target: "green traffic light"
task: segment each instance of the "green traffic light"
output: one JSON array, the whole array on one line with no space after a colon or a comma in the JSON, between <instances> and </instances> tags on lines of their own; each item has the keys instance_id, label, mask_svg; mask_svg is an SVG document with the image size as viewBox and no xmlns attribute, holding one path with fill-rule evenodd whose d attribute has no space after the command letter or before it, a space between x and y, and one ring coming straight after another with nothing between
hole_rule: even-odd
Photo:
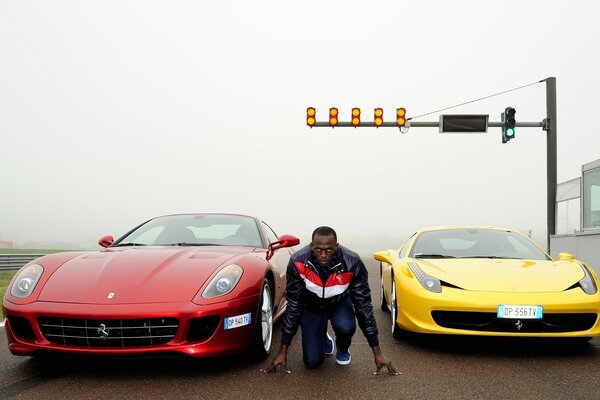
<instances>
[{"instance_id":1,"label":"green traffic light","mask_svg":"<svg viewBox=\"0 0 600 400\"><path fill-rule=\"evenodd\" d=\"M515 134L515 129L513 128L507 128L506 131L506 136L511 137L513 137Z\"/></svg>"}]
</instances>

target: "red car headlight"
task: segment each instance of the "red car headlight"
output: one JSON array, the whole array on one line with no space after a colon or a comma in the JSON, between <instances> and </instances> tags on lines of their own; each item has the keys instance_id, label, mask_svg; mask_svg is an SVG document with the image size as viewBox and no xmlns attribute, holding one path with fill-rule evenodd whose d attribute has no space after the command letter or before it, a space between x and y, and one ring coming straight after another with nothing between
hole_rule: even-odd
<instances>
[{"instance_id":1,"label":"red car headlight","mask_svg":"<svg viewBox=\"0 0 600 400\"><path fill-rule=\"evenodd\" d=\"M236 264L231 264L220 270L210 282L201 297L208 299L225 295L231 292L235 287L239 281L243 273L242 267Z\"/></svg>"},{"instance_id":2,"label":"red car headlight","mask_svg":"<svg viewBox=\"0 0 600 400\"><path fill-rule=\"evenodd\" d=\"M18 298L24 298L28 297L32 293L44 270L42 266L38 264L32 264L28 266L23 268L17 275L11 288L10 293L14 296Z\"/></svg>"}]
</instances>

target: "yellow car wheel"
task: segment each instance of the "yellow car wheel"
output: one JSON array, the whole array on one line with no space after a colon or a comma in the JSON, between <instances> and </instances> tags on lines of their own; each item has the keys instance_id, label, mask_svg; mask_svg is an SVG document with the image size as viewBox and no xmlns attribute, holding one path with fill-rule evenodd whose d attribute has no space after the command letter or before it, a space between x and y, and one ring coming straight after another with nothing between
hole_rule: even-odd
<instances>
[{"instance_id":1,"label":"yellow car wheel","mask_svg":"<svg viewBox=\"0 0 600 400\"><path fill-rule=\"evenodd\" d=\"M383 277L383 272L381 262L380 265L380 306L381 310L385 312L389 312L390 308L388 306L387 301L385 298L384 290Z\"/></svg>"},{"instance_id":2,"label":"yellow car wheel","mask_svg":"<svg viewBox=\"0 0 600 400\"><path fill-rule=\"evenodd\" d=\"M400 328L397 323L398 315L398 306L396 290L396 286L394 277L392 275L392 288L390 298L390 304L392 320L392 334L394 338L399 339L407 339L408 332Z\"/></svg>"}]
</instances>

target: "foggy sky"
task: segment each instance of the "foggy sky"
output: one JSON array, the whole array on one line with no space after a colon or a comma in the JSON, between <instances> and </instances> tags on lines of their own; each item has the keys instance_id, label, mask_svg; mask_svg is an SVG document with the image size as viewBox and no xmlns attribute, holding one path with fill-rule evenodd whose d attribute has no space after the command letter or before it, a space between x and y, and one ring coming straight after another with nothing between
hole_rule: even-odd
<instances>
[{"instance_id":1,"label":"foggy sky","mask_svg":"<svg viewBox=\"0 0 600 400\"><path fill-rule=\"evenodd\" d=\"M546 138L541 128L517 128L516 139L502 145L500 128L490 128L487 134L439 134L437 128L411 128L405 135L395 128L307 128L305 121L305 107L316 106L318 119L325 121L329 107L339 107L342 118L348 120L351 107L361 107L363 120L372 120L373 107L384 107L386 120L392 120L397 107L405 107L410 118L459 104L468 104L415 119L419 121L437 121L440 114L487 114L496 122L507 105L516 108L517 121L539 122L546 117L545 83L510 91L552 76L557 78L558 142L558 183L580 176L581 165L600 158L600 137L596 120L600 85L598 47L600 2L589 0L575 2L551 1L333 1L271 2L223 1L40 1L0 0L0 240L68 242L91 248L104 233L119 236L146 219L170 213L223 211L258 215L280 234L291 233L306 241L315 226L330 225L337 230L341 244L378 249L398 246L415 230L430 225L467 224L507 226L533 235L543 246L546 236Z\"/></svg>"}]
</instances>

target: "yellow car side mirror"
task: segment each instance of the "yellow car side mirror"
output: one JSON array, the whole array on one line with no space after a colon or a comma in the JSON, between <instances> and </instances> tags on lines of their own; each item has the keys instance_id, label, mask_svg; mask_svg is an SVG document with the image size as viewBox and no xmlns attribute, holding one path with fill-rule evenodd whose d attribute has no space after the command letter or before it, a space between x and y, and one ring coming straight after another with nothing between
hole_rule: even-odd
<instances>
[{"instance_id":1,"label":"yellow car side mirror","mask_svg":"<svg viewBox=\"0 0 600 400\"><path fill-rule=\"evenodd\" d=\"M561 253L558 253L557 259L560 261L572 260L576 257L572 254L564 252Z\"/></svg>"},{"instance_id":2,"label":"yellow car side mirror","mask_svg":"<svg viewBox=\"0 0 600 400\"><path fill-rule=\"evenodd\" d=\"M375 252L373 255L374 259L378 261L384 262L391 265L393 264L393 261L389 251L378 251L380 252Z\"/></svg>"}]
</instances>

